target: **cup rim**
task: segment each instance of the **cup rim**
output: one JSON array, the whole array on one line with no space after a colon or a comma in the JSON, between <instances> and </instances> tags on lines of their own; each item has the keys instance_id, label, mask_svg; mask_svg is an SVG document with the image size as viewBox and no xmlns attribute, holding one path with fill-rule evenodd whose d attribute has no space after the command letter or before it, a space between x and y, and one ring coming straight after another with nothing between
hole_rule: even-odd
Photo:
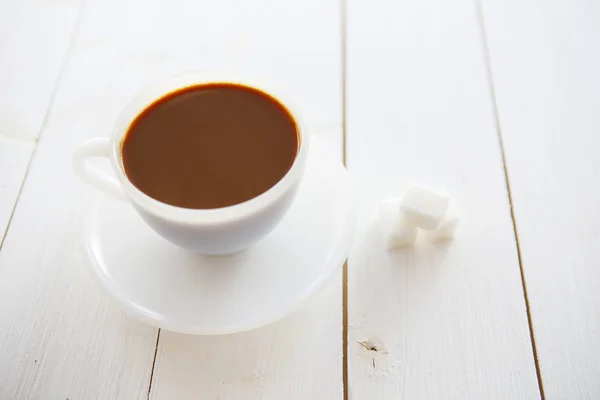
<instances>
[{"instance_id":1,"label":"cup rim","mask_svg":"<svg viewBox=\"0 0 600 400\"><path fill-rule=\"evenodd\" d=\"M211 224L232 221L257 212L267 207L284 194L301 178L306 160L309 146L309 136L305 130L305 126L298 111L280 89L269 83L234 72L224 72L196 72L183 74L162 81L147 88L134 97L117 118L111 138L111 163L115 173L125 192L132 202L149 213L164 219L186 224ZM296 124L299 144L298 152L290 169L275 185L259 195L244 202L224 207L211 209L189 209L168 204L150 197L135 186L126 175L122 160L121 143L135 119L151 104L170 94L192 86L215 84L219 83L232 84L256 90L271 97L283 106Z\"/></svg>"}]
</instances>

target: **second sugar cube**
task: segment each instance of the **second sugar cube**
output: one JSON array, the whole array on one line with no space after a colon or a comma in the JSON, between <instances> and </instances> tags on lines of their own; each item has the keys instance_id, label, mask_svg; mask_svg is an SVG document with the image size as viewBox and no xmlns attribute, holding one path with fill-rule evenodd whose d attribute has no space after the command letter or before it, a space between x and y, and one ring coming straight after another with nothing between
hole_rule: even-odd
<instances>
[{"instance_id":1,"label":"second sugar cube","mask_svg":"<svg viewBox=\"0 0 600 400\"><path fill-rule=\"evenodd\" d=\"M401 219L397 219L388 232L386 239L386 246L387 250L392 250L404 248L413 246L416 240L417 236L417 229L413 227L408 225Z\"/></svg>"},{"instance_id":2,"label":"second sugar cube","mask_svg":"<svg viewBox=\"0 0 600 400\"><path fill-rule=\"evenodd\" d=\"M449 202L449 196L441 191L435 191L419 185L411 185L408 189L400 204L400 210L406 223L411 226L420 228L426 230L435 230L441 223L447 210Z\"/></svg>"}]
</instances>

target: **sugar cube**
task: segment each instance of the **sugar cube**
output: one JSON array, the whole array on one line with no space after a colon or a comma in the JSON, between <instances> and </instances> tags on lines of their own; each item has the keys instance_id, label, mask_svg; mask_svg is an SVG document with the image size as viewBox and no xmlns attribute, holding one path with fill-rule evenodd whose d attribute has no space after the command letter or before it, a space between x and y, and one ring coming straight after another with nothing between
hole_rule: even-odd
<instances>
[{"instance_id":1,"label":"sugar cube","mask_svg":"<svg viewBox=\"0 0 600 400\"><path fill-rule=\"evenodd\" d=\"M419 185L411 185L407 191L400 204L400 211L407 225L431 231L439 227L448 208L449 198L447 194L440 191L435 191Z\"/></svg>"},{"instance_id":2,"label":"sugar cube","mask_svg":"<svg viewBox=\"0 0 600 400\"><path fill-rule=\"evenodd\" d=\"M417 230L415 227L408 225L404 219L400 218L396 218L396 220L392 224L386 236L386 246L387 250L391 250L404 248L413 246L416 240L417 234Z\"/></svg>"},{"instance_id":3,"label":"sugar cube","mask_svg":"<svg viewBox=\"0 0 600 400\"><path fill-rule=\"evenodd\" d=\"M449 240L453 239L460 220L460 215L457 207L452 201L449 205L445 215L439 227L433 232L432 237L432 241L442 241Z\"/></svg>"}]
</instances>

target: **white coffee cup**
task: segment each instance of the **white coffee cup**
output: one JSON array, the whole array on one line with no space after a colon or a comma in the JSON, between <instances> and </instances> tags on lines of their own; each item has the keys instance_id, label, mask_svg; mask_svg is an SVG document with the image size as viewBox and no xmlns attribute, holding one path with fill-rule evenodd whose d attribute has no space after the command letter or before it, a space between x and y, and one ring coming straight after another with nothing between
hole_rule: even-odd
<instances>
[{"instance_id":1,"label":"white coffee cup","mask_svg":"<svg viewBox=\"0 0 600 400\"><path fill-rule=\"evenodd\" d=\"M183 75L166 81L154 86L138 95L125 109L118 118L111 137L91 139L82 144L73 154L73 169L82 179L104 192L117 198L129 201L145 222L161 236L176 245L193 252L216 255L233 253L244 249L255 243L271 231L282 218L289 208L295 196L304 171L309 145L309 137L305 132L297 112L290 108L290 104L274 88L256 84L232 74L210 74L203 73ZM130 182L124 170L121 151L122 143L132 122L145 108L166 95L187 87L212 83L230 83L257 89L270 95L279 101L288 111L296 123L299 142L299 149L291 168L281 180L268 190L256 197L242 203L226 207L202 210L181 208L161 202L145 194ZM102 171L90 163L91 158L109 158L116 178Z\"/></svg>"}]
</instances>

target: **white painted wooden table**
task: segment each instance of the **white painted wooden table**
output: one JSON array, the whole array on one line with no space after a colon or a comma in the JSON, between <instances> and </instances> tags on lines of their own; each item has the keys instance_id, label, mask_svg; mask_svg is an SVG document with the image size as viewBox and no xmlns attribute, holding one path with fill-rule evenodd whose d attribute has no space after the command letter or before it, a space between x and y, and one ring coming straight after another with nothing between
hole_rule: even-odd
<instances>
[{"instance_id":1,"label":"white painted wooden table","mask_svg":"<svg viewBox=\"0 0 600 400\"><path fill-rule=\"evenodd\" d=\"M0 399L539 399L600 399L600 3L587 0L433 0L411 1L232 0L210 1L0 0L0 371ZM331 285L294 315L263 329L222 337L194 337L160 331L126 316L96 285L86 267L81 245L82 221L95 192L80 183L69 168L72 149L88 137L107 136L118 112L141 88L182 71L233 68L268 77L293 92L310 128L326 137L355 180L359 199L359 229L344 275L341 270ZM392 254L384 251L373 225L378 199L399 193L411 180L447 188L462 204L463 218L456 241L444 246L427 246ZM379 342L378 351L369 351L357 342L369 339Z\"/></svg>"}]
</instances>

